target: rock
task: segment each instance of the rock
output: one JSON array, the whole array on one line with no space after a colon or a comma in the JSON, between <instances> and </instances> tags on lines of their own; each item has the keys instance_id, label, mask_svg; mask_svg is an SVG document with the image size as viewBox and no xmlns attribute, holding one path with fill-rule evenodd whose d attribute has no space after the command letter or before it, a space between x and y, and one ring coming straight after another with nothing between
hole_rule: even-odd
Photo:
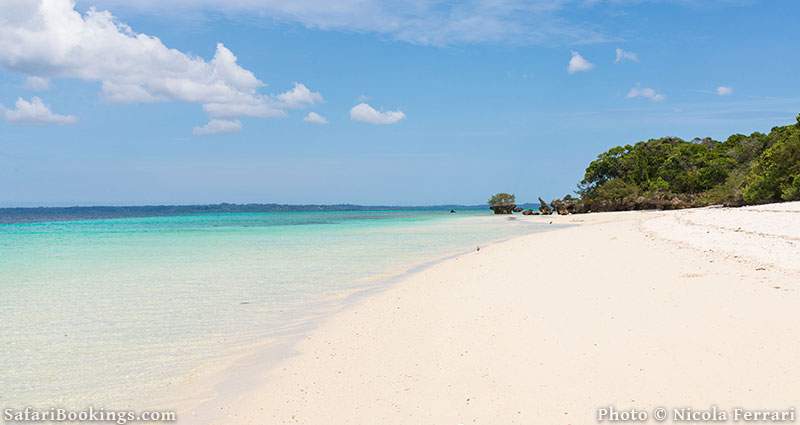
<instances>
[{"instance_id":1,"label":"rock","mask_svg":"<svg viewBox=\"0 0 800 425\"><path fill-rule=\"evenodd\" d=\"M553 201L552 201L551 205L553 209L557 212L558 215L566 215L570 214L570 212L565 201L557 199Z\"/></svg>"},{"instance_id":2,"label":"rock","mask_svg":"<svg viewBox=\"0 0 800 425\"><path fill-rule=\"evenodd\" d=\"M512 214L514 209L517 206L513 205L494 205L496 206L491 206L490 208L494 213L495 214Z\"/></svg>"},{"instance_id":3,"label":"rock","mask_svg":"<svg viewBox=\"0 0 800 425\"><path fill-rule=\"evenodd\" d=\"M538 199L540 203L540 205L539 210L542 215L551 215L553 212L552 208L550 207L546 201L544 201L540 196Z\"/></svg>"},{"instance_id":4,"label":"rock","mask_svg":"<svg viewBox=\"0 0 800 425\"><path fill-rule=\"evenodd\" d=\"M534 215L534 211L530 209L526 209L522 211L522 214L527 216L528 215ZM537 213L538 215L538 212Z\"/></svg>"},{"instance_id":5,"label":"rock","mask_svg":"<svg viewBox=\"0 0 800 425\"><path fill-rule=\"evenodd\" d=\"M588 207L581 198L575 198L568 194L561 199L554 200L552 204L554 209L561 215L585 213L589 211Z\"/></svg>"},{"instance_id":6,"label":"rock","mask_svg":"<svg viewBox=\"0 0 800 425\"><path fill-rule=\"evenodd\" d=\"M495 214L512 214L517 207L514 194L506 193L495 193L488 201L490 208Z\"/></svg>"},{"instance_id":7,"label":"rock","mask_svg":"<svg viewBox=\"0 0 800 425\"><path fill-rule=\"evenodd\" d=\"M523 211L523 208L516 206L513 210L513 212L518 213Z\"/></svg>"}]
</instances>

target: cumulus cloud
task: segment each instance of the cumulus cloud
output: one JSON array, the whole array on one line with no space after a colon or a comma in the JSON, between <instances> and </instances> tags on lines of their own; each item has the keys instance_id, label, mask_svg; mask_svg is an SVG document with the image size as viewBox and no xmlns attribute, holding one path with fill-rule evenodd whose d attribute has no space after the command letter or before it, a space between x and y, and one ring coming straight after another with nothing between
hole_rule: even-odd
<instances>
[{"instance_id":1,"label":"cumulus cloud","mask_svg":"<svg viewBox=\"0 0 800 425\"><path fill-rule=\"evenodd\" d=\"M328 120L323 116L315 112L310 112L305 116L304 121L308 123L320 125L328 124Z\"/></svg>"},{"instance_id":2,"label":"cumulus cloud","mask_svg":"<svg viewBox=\"0 0 800 425\"><path fill-rule=\"evenodd\" d=\"M350 116L353 121L365 122L366 123L383 125L394 124L402 120L407 116L401 111L379 111L375 109L367 103L360 103L352 108L350 111Z\"/></svg>"},{"instance_id":3,"label":"cumulus cloud","mask_svg":"<svg viewBox=\"0 0 800 425\"><path fill-rule=\"evenodd\" d=\"M33 97L30 101L20 98L16 102L14 109L10 109L0 106L0 111L8 122L15 123L48 124L72 124L77 122L77 117L70 115L63 115L52 112L47 105L45 105L41 99L37 97Z\"/></svg>"},{"instance_id":4,"label":"cumulus cloud","mask_svg":"<svg viewBox=\"0 0 800 425\"><path fill-rule=\"evenodd\" d=\"M732 87L724 86L718 86L716 90L717 95L721 96L725 96L733 94L734 91Z\"/></svg>"},{"instance_id":5,"label":"cumulus cloud","mask_svg":"<svg viewBox=\"0 0 800 425\"><path fill-rule=\"evenodd\" d=\"M277 96L278 99L284 107L291 109L304 108L322 102L323 98L321 94L317 92L313 92L304 85L299 83L294 83L293 89Z\"/></svg>"},{"instance_id":6,"label":"cumulus cloud","mask_svg":"<svg viewBox=\"0 0 800 425\"><path fill-rule=\"evenodd\" d=\"M585 72L591 70L595 65L587 60L577 52L573 50L567 69L570 74L573 74L579 72Z\"/></svg>"},{"instance_id":7,"label":"cumulus cloud","mask_svg":"<svg viewBox=\"0 0 800 425\"><path fill-rule=\"evenodd\" d=\"M652 101L657 102L663 101L666 97L662 94L658 93L654 89L647 87L643 88L636 86L638 87L631 88L627 95L627 98L641 98L648 99Z\"/></svg>"},{"instance_id":8,"label":"cumulus cloud","mask_svg":"<svg viewBox=\"0 0 800 425\"><path fill-rule=\"evenodd\" d=\"M25 81L24 87L28 89L35 91L43 91L49 89L49 79L36 76L28 76Z\"/></svg>"},{"instance_id":9,"label":"cumulus cloud","mask_svg":"<svg viewBox=\"0 0 800 425\"><path fill-rule=\"evenodd\" d=\"M322 97L298 83L292 91L276 98L258 92L265 84L250 71L239 65L237 57L221 43L217 44L214 56L210 61L166 47L157 37L135 32L132 28L118 21L108 12L91 9L85 14L78 13L72 0L6 0L0 12L0 66L38 78L75 78L87 81L100 82L102 95L111 102L145 102L176 101L200 104L211 118L260 117L275 117L285 115L285 108L301 107ZM288 102L279 98L285 95Z\"/></svg>"},{"instance_id":10,"label":"cumulus cloud","mask_svg":"<svg viewBox=\"0 0 800 425\"><path fill-rule=\"evenodd\" d=\"M615 52L616 54L615 59L615 63L620 63L624 61L628 61L639 62L638 56L635 52L626 51L620 48L616 48Z\"/></svg>"},{"instance_id":11,"label":"cumulus cloud","mask_svg":"<svg viewBox=\"0 0 800 425\"><path fill-rule=\"evenodd\" d=\"M231 133L239 132L242 126L239 120L233 120L211 119L206 125L193 128L193 134L197 136L202 136L218 134Z\"/></svg>"}]
</instances>

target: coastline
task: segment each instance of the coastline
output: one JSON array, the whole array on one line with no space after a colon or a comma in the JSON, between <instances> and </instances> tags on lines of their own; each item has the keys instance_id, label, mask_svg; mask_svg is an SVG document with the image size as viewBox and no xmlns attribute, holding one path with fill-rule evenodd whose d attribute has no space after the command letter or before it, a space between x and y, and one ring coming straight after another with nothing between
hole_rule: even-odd
<instances>
[{"instance_id":1,"label":"coastline","mask_svg":"<svg viewBox=\"0 0 800 425\"><path fill-rule=\"evenodd\" d=\"M476 211L454 214L443 211L342 212L208 215L0 224L0 257L3 321L0 353L11 372L0 378L9 395L4 402L10 406L47 406L53 403L74 409L89 405L110 408L156 408L185 411L184 404L192 404L195 392L213 400L217 392L196 383L210 375L224 375L227 365L276 341L307 332L310 324L336 312L348 292L407 271L411 266L498 239L539 230L543 228ZM52 350L35 349L47 344ZM126 378L108 380L111 375Z\"/></svg>"},{"instance_id":2,"label":"coastline","mask_svg":"<svg viewBox=\"0 0 800 425\"><path fill-rule=\"evenodd\" d=\"M307 313L284 331L271 333L269 337L249 345L236 348L212 362L204 363L185 376L182 382L175 387L186 388L169 397L159 397L150 400L146 405L175 410L179 413L179 423L204 424L218 423L217 411L220 405L234 402L240 397L257 391L261 383L256 377L269 373L285 360L298 355L297 345L323 325L349 309L383 293L425 271L473 252L473 248L457 250L426 260L398 265L377 275L364 276L348 287L327 293L317 300L307 302ZM532 221L521 219L517 216L489 216L480 217L461 217L460 220L519 220L523 226L529 224L539 228L532 233L548 232L575 225L570 223L552 223L552 220ZM519 235L499 237L479 245L481 249L520 237Z\"/></svg>"},{"instance_id":3,"label":"coastline","mask_svg":"<svg viewBox=\"0 0 800 425\"><path fill-rule=\"evenodd\" d=\"M800 376L791 366L800 349L786 344L800 334L790 311L797 300L796 271L771 264L753 268L756 259L705 250L686 241L683 245L643 226L653 219L682 212L627 212L526 218L535 221L579 226L511 238L437 263L350 304L326 319L295 344L296 353L248 377L258 384L249 391L224 390L231 396L210 401L208 408L180 416L187 423L462 423L586 423L594 420L595 408L608 405L624 407L739 405L764 408L787 408L799 395L787 390ZM757 372L772 379L756 379Z\"/></svg>"}]
</instances>

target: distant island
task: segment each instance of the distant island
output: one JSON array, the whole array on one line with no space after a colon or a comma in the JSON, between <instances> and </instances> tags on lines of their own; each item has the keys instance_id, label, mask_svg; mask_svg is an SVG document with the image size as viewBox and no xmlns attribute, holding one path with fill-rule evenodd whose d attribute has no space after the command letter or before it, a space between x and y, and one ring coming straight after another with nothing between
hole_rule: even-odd
<instances>
[{"instance_id":1,"label":"distant island","mask_svg":"<svg viewBox=\"0 0 800 425\"><path fill-rule=\"evenodd\" d=\"M136 206L93 206L0 208L0 224L7 223L101 219L136 217L149 217L172 216L199 214L234 213L285 212L342 211L378 211L382 210L405 211L443 211L484 209L483 205L459 205L453 204L430 206L369 206L350 204L323 205L319 204L294 205L273 203L267 204L254 203L248 204L220 203L205 205L158 205Z\"/></svg>"}]
</instances>

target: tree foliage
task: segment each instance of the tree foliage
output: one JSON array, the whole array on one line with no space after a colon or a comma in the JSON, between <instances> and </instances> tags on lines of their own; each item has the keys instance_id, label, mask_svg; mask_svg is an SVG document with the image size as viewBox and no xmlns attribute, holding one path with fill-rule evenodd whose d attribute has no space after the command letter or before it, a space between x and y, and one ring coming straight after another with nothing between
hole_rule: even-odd
<instances>
[{"instance_id":1,"label":"tree foliage","mask_svg":"<svg viewBox=\"0 0 800 425\"><path fill-rule=\"evenodd\" d=\"M677 208L717 204L737 205L796 200L800 199L800 114L796 124L773 128L769 134L757 133L732 135L722 142L707 138L688 141L673 137L653 139L630 145L614 147L603 153L590 163L579 186L582 205L587 210L606 210L660 208Z\"/></svg>"},{"instance_id":2,"label":"tree foliage","mask_svg":"<svg viewBox=\"0 0 800 425\"><path fill-rule=\"evenodd\" d=\"M800 200L800 115L798 115L798 122L795 126L777 127L772 130L769 136L772 141L771 145L755 160L746 178L743 194L744 200L748 203L763 203Z\"/></svg>"},{"instance_id":3,"label":"tree foliage","mask_svg":"<svg viewBox=\"0 0 800 425\"><path fill-rule=\"evenodd\" d=\"M514 194L504 193L495 193L488 201L489 206L502 206L515 205L516 201Z\"/></svg>"},{"instance_id":4,"label":"tree foliage","mask_svg":"<svg viewBox=\"0 0 800 425\"><path fill-rule=\"evenodd\" d=\"M511 214L516 207L516 200L514 194L504 193L495 193L488 201L491 210L496 214Z\"/></svg>"}]
</instances>

